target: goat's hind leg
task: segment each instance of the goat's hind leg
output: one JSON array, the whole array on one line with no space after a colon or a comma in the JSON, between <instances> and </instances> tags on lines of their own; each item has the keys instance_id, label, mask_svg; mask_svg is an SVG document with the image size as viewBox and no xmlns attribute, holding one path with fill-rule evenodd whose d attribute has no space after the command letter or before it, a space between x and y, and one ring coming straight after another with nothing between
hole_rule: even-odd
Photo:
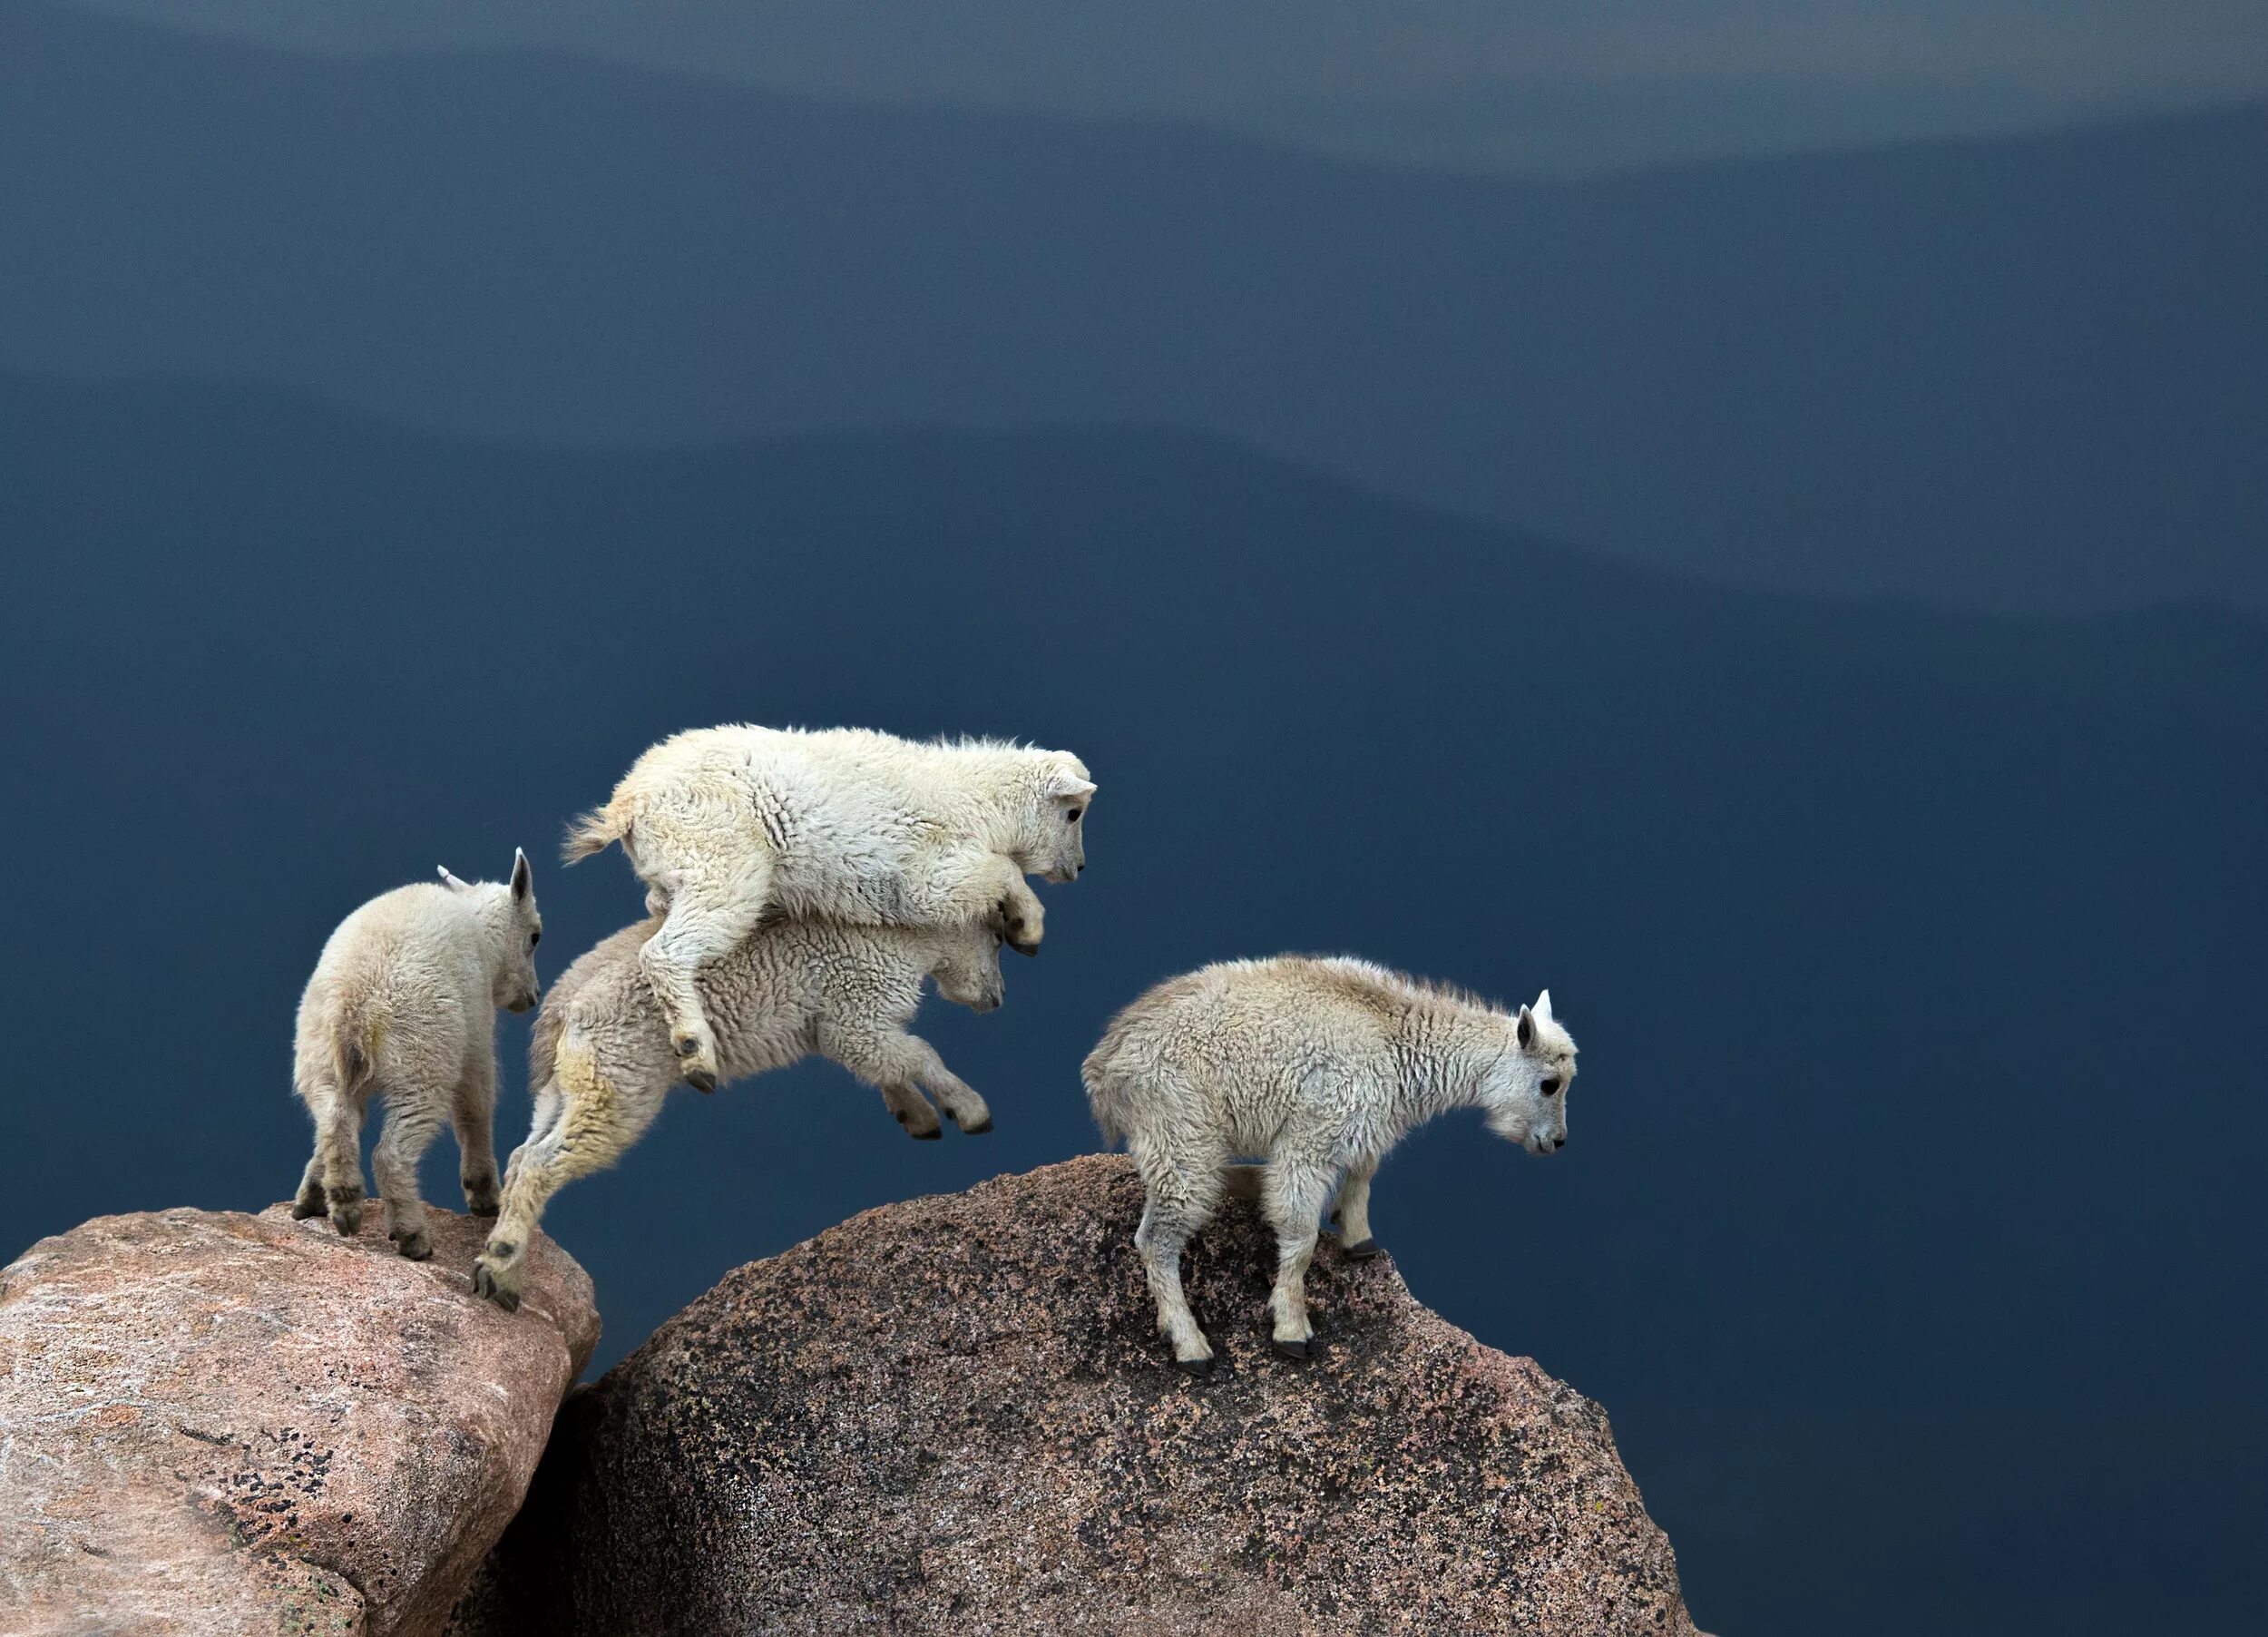
<instances>
[{"instance_id":1,"label":"goat's hind leg","mask_svg":"<svg viewBox=\"0 0 2268 1637\"><path fill-rule=\"evenodd\" d=\"M500 1211L499 1180L494 1147L493 1123L495 1097L495 1070L493 1059L475 1056L455 1089L451 1113L460 1150L460 1180L469 1213L492 1218Z\"/></svg>"},{"instance_id":2,"label":"goat's hind leg","mask_svg":"<svg viewBox=\"0 0 2268 1637\"><path fill-rule=\"evenodd\" d=\"M328 1215L328 1207L321 1178L322 1156L319 1149L309 1158L293 1201L291 1214L296 1220Z\"/></svg>"},{"instance_id":3,"label":"goat's hind leg","mask_svg":"<svg viewBox=\"0 0 2268 1637\"><path fill-rule=\"evenodd\" d=\"M324 1211L308 1211L307 1215L327 1214L339 1235L352 1239L359 1230L365 1201L360 1147L363 1108L369 1093L367 1085L354 1093L327 1083L309 1098L317 1123L316 1149L308 1171L319 1174ZM304 1178L301 1194L295 1205L295 1215L308 1198Z\"/></svg>"},{"instance_id":4,"label":"goat's hind leg","mask_svg":"<svg viewBox=\"0 0 2268 1637\"><path fill-rule=\"evenodd\" d=\"M1210 1218L1217 1203L1222 1183L1221 1163L1217 1158L1195 1167L1157 1154L1137 1137L1129 1148L1143 1178L1148 1198L1134 1240L1157 1309L1158 1329L1171 1340L1176 1367L1198 1377L1210 1375L1215 1354L1187 1302L1179 1264L1184 1247Z\"/></svg>"},{"instance_id":5,"label":"goat's hind leg","mask_svg":"<svg viewBox=\"0 0 2268 1637\"><path fill-rule=\"evenodd\" d=\"M757 926L767 905L773 872L769 854L753 851L731 861L729 866L679 871L667 884L668 912L660 926L640 950L640 964L667 1022L680 1072L688 1082L705 1093L715 1091L721 1072L713 1030L703 1010L694 979L702 965L732 950ZM641 858L651 844L641 837Z\"/></svg>"},{"instance_id":6,"label":"goat's hind leg","mask_svg":"<svg viewBox=\"0 0 2268 1637\"><path fill-rule=\"evenodd\" d=\"M439 1095L403 1086L388 1095L385 1128L372 1155L373 1172L386 1208L388 1235L405 1259L422 1261L430 1259L432 1252L417 1176L418 1163L444 1120Z\"/></svg>"},{"instance_id":7,"label":"goat's hind leg","mask_svg":"<svg viewBox=\"0 0 2268 1637\"><path fill-rule=\"evenodd\" d=\"M472 1289L510 1312L518 1309L524 1290L526 1253L548 1200L565 1183L611 1163L636 1142L658 1113L667 1086L621 1087L599 1068L583 1046L562 1041L552 1083L538 1104L538 1128L513 1155L503 1188L499 1218L474 1264Z\"/></svg>"}]
</instances>

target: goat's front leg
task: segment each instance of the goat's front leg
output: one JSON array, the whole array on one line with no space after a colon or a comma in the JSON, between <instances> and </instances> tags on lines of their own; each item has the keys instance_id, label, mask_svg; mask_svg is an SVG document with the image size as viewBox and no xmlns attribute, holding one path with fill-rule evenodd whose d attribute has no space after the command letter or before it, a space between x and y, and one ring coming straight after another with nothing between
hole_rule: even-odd
<instances>
[{"instance_id":1,"label":"goat's front leg","mask_svg":"<svg viewBox=\"0 0 2268 1637\"><path fill-rule=\"evenodd\" d=\"M992 1121L989 1107L982 1096L950 1070L931 1044L917 1035L905 1034L900 1050L922 1086L941 1104L946 1116L953 1120L965 1135L982 1134L992 1130Z\"/></svg>"},{"instance_id":2,"label":"goat's front leg","mask_svg":"<svg viewBox=\"0 0 2268 1637\"><path fill-rule=\"evenodd\" d=\"M988 856L979 874L979 889L982 901L990 905L984 922L1012 948L1023 956L1036 956L1044 936L1044 908L1014 861L998 854Z\"/></svg>"},{"instance_id":3,"label":"goat's front leg","mask_svg":"<svg viewBox=\"0 0 2268 1637\"><path fill-rule=\"evenodd\" d=\"M1374 1158L1355 1162L1348 1167L1331 1212L1344 1253L1353 1260L1367 1260L1379 1254L1381 1250L1373 1236L1368 1212L1371 1187L1379 1162Z\"/></svg>"},{"instance_id":4,"label":"goat's front leg","mask_svg":"<svg viewBox=\"0 0 2268 1637\"><path fill-rule=\"evenodd\" d=\"M1273 1319L1272 1346L1283 1357L1304 1360L1311 1357L1313 1333L1307 1312L1304 1282L1318 1238L1318 1215L1330 1192L1330 1177L1326 1171L1279 1158L1270 1161L1263 1184L1262 1211L1276 1233L1279 1269L1269 1304Z\"/></svg>"},{"instance_id":5,"label":"goat's front leg","mask_svg":"<svg viewBox=\"0 0 2268 1637\"><path fill-rule=\"evenodd\" d=\"M915 1139L934 1140L943 1134L938 1113L919 1089L925 1067L933 1063L941 1073L943 1065L926 1046L911 1036L865 1026L823 1020L815 1032L818 1050L864 1082L877 1087L894 1117Z\"/></svg>"}]
</instances>

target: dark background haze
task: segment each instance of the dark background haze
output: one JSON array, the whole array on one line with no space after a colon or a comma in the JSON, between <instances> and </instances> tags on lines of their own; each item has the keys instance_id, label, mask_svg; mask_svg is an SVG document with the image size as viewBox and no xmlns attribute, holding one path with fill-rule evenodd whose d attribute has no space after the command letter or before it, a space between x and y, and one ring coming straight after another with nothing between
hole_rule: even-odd
<instances>
[{"instance_id":1,"label":"dark background haze","mask_svg":"<svg viewBox=\"0 0 2268 1637\"><path fill-rule=\"evenodd\" d=\"M551 865L559 827L665 732L730 719L1010 734L1077 750L1100 779L1086 877L1048 896L1050 941L989 1018L933 1005L919 1026L994 1105L994 1133L917 1145L826 1064L676 1102L621 1169L569 1187L545 1223L598 1279L608 1364L723 1272L869 1206L1091 1149L1076 1064L1112 1009L1160 975L1231 954L1348 949L1519 1000L1546 984L1585 1052L1566 1153L1537 1162L1461 1118L1423 1131L1381 1173L1375 1222L1421 1300L1602 1401L1706 1628L1731 1633L2241 1631L2258 1619L2268 1478L2260 1048L2268 800L2268 136L2258 41L2234 6L1777 7L1166 6L1139 35L1091 5L472 7L200 8L224 38L0 0L0 700L15 776L0 811L17 929L0 1006L14 1050L0 1255L102 1211L257 1206L288 1194L308 1139L288 1082L291 1009L324 936L353 904L435 866L495 877L522 844L537 858L546 976L641 908L621 858ZM1364 123L1390 98L1466 99L1497 127L1594 99L1541 147L1396 152ZM527 1020L503 1019L504 1142L517 1140ZM432 1199L458 1204L446 1143L427 1168Z\"/></svg>"}]
</instances>

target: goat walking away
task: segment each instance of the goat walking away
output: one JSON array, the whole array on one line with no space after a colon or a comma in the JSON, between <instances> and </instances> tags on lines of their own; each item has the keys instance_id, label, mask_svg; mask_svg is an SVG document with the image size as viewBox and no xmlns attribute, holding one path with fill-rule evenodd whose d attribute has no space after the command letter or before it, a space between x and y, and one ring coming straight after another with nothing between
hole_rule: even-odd
<instances>
[{"instance_id":1,"label":"goat walking away","mask_svg":"<svg viewBox=\"0 0 2268 1637\"><path fill-rule=\"evenodd\" d=\"M314 1119L317 1140L292 1206L297 1219L327 1215L342 1236L358 1232L365 1200L360 1149L362 1122L371 1099L383 1097L387 1119L372 1161L391 1236L406 1259L423 1260L432 1254L417 1181L418 1161L445 1120L454 1124L461 1151L460 1176L469 1211L492 1216L499 1208L492 1134L496 1086L493 1010L524 1011L536 1004L540 987L533 959L542 929L526 856L516 852L509 883L465 883L443 868L440 883L409 885L375 897L350 914L327 939L302 996L295 1029L295 1089Z\"/></svg>"}]
</instances>

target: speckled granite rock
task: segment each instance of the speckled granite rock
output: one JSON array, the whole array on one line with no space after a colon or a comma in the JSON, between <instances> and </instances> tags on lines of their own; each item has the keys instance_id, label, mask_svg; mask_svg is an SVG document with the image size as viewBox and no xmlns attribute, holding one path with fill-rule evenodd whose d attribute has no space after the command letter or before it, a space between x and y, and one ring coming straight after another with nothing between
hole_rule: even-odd
<instances>
[{"instance_id":1,"label":"speckled granite rock","mask_svg":"<svg viewBox=\"0 0 2268 1637\"><path fill-rule=\"evenodd\" d=\"M437 1630L524 1495L559 1401L599 1338L591 1279L548 1240L532 1252L529 1300L513 1318L471 1296L467 1276L488 1224L431 1211L432 1261L414 1264L396 1256L374 1207L356 1240L341 1240L325 1220L296 1223L280 1205L259 1215L184 1210L98 1219L35 1245L0 1277L0 1634L136 1637L427 1632Z\"/></svg>"},{"instance_id":2,"label":"speckled granite rock","mask_svg":"<svg viewBox=\"0 0 2268 1637\"><path fill-rule=\"evenodd\" d=\"M1223 1358L1213 1381L1198 1386L1171 1370L1129 1241L1142 1196L1125 1159L1097 1156L866 1213L776 1259L739 1269L566 1407L530 1502L494 1559L464 1633L582 1633L1480 1632L1690 1634L1670 1545L1646 1514L1598 1407L1525 1359L1488 1349L1416 1304L1387 1260L1352 1264L1326 1246L1309 1279L1324 1357L1305 1367L1271 1357L1262 1312L1274 1252L1250 1206L1229 1205L1190 1258L1190 1296Z\"/></svg>"}]
</instances>

